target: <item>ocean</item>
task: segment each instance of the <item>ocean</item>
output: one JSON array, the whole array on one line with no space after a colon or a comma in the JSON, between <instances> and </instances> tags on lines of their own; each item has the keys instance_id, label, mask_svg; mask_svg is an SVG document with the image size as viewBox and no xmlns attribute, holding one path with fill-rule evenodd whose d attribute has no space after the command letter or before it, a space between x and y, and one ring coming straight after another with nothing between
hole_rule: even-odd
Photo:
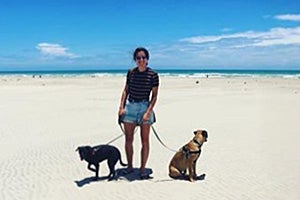
<instances>
[{"instance_id":1,"label":"ocean","mask_svg":"<svg viewBox=\"0 0 300 200\"><path fill-rule=\"evenodd\" d=\"M185 70L181 69L153 69L158 72L160 76L186 77L197 77L202 78L215 77L213 78L220 77L272 77L295 78L300 78L300 70L249 70L221 69L223 70L217 69L189 69ZM32 71L0 71L0 76L16 76L14 75L23 76L60 76L64 77L73 76L90 76L94 77L109 76L125 76L127 72L127 69L123 69L113 70L107 69L109 70L54 70Z\"/></svg>"}]
</instances>

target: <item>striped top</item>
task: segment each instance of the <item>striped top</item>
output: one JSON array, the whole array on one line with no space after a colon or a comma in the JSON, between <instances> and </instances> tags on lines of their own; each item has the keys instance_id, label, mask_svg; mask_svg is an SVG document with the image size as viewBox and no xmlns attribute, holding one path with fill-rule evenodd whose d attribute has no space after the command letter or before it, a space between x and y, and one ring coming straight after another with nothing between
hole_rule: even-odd
<instances>
[{"instance_id":1,"label":"striped top","mask_svg":"<svg viewBox=\"0 0 300 200\"><path fill-rule=\"evenodd\" d=\"M128 70L127 75L126 83L128 87L128 91L129 97L128 95L129 100L138 101L142 101L144 100L149 101L149 99L150 93L153 87L155 87L159 86L159 77L157 73L150 68L148 66L145 71L141 72L139 71L137 67L133 68L135 69Z\"/></svg>"}]
</instances>

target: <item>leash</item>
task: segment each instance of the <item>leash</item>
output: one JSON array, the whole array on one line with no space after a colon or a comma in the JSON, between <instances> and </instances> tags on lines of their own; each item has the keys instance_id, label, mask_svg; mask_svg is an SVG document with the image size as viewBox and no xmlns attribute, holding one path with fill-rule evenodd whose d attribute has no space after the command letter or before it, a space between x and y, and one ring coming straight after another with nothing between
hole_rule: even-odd
<instances>
[{"instance_id":1,"label":"leash","mask_svg":"<svg viewBox=\"0 0 300 200\"><path fill-rule=\"evenodd\" d=\"M122 126L121 124L122 122L122 118L120 115L118 118L118 123L122 132L122 134L113 139L106 143L108 145L112 143L120 138L124 135L125 135L125 131Z\"/></svg>"},{"instance_id":2,"label":"leash","mask_svg":"<svg viewBox=\"0 0 300 200\"><path fill-rule=\"evenodd\" d=\"M153 125L151 125L151 128L153 132L157 139L161 144L162 145L169 150L175 152L177 152L177 150L172 149L168 147L168 146L164 144L162 140L160 138L155 129Z\"/></svg>"},{"instance_id":3,"label":"leash","mask_svg":"<svg viewBox=\"0 0 300 200\"><path fill-rule=\"evenodd\" d=\"M123 132L122 134L118 136L110 141L105 144L108 145L112 143L120 138L125 134Z\"/></svg>"},{"instance_id":4,"label":"leash","mask_svg":"<svg viewBox=\"0 0 300 200\"><path fill-rule=\"evenodd\" d=\"M175 150L167 146L160 138L158 134L153 125L151 125L151 128L158 141L159 141L161 145L165 147L167 149L174 152L177 152L177 150ZM118 119L118 123L122 132L122 134L111 140L106 144L110 144L122 137L124 134L125 136L125 131L121 124L122 124L122 116L119 116ZM136 132L135 130L134 135Z\"/></svg>"},{"instance_id":5,"label":"leash","mask_svg":"<svg viewBox=\"0 0 300 200\"><path fill-rule=\"evenodd\" d=\"M121 124L122 124L122 116L119 116L118 119L118 123L120 128L122 132L122 134L121 134L115 138L106 143L107 145L112 143L120 138L125 135L125 131ZM135 135L136 131L136 129L134 132Z\"/></svg>"}]
</instances>

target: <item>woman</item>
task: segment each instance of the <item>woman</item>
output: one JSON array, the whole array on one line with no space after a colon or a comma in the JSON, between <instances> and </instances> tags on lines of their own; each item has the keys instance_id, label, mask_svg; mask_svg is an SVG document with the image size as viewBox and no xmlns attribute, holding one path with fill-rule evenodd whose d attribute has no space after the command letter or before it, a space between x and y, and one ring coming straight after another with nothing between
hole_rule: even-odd
<instances>
[{"instance_id":1,"label":"woman","mask_svg":"<svg viewBox=\"0 0 300 200\"><path fill-rule=\"evenodd\" d=\"M133 59L136 63L137 66L127 72L126 83L122 93L118 115L122 117L122 122L124 123L125 137L125 149L127 158L128 166L127 172L129 173L133 171L133 147L134 131L137 125L141 126L140 127L141 140L142 144L141 151L141 155L140 174L142 179L149 177L145 172L145 167L148 159L150 146L149 142L149 138L150 128L151 124L155 122L155 117L153 111L157 98L158 93L159 79L159 75L148 66L149 54L148 50L142 47L138 47L133 54Z\"/></svg>"}]
</instances>

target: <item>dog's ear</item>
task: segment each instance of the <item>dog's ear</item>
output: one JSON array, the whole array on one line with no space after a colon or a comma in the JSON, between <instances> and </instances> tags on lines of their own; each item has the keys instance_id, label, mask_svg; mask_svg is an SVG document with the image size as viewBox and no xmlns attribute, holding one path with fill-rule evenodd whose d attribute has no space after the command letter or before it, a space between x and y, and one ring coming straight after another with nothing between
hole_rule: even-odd
<instances>
[{"instance_id":1,"label":"dog's ear","mask_svg":"<svg viewBox=\"0 0 300 200\"><path fill-rule=\"evenodd\" d=\"M75 151L78 152L76 151L80 151L80 149L84 148L82 146L78 146Z\"/></svg>"},{"instance_id":2,"label":"dog's ear","mask_svg":"<svg viewBox=\"0 0 300 200\"><path fill-rule=\"evenodd\" d=\"M193 132L195 136L197 133L203 132L201 130L201 129L198 129Z\"/></svg>"},{"instance_id":3,"label":"dog's ear","mask_svg":"<svg viewBox=\"0 0 300 200\"><path fill-rule=\"evenodd\" d=\"M207 141L208 135L207 131L203 130L201 133L202 135L205 139L205 141Z\"/></svg>"}]
</instances>

